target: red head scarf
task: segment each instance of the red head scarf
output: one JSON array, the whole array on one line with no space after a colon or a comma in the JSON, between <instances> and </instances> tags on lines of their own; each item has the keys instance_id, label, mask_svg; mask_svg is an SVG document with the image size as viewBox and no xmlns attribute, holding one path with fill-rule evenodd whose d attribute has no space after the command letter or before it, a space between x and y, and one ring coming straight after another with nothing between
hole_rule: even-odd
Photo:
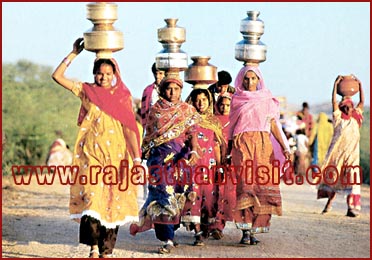
<instances>
[{"instance_id":1,"label":"red head scarf","mask_svg":"<svg viewBox=\"0 0 372 260\"><path fill-rule=\"evenodd\" d=\"M354 107L354 103L353 102L350 98L345 98L347 99L342 100L339 104L340 111L342 112L341 114L341 118L346 120L350 120L352 116L358 123L359 127L361 127L363 119L363 116L359 113L357 111ZM352 112L351 116L344 113L342 109L341 108L347 105L351 105L352 107Z\"/></svg>"},{"instance_id":2,"label":"red head scarf","mask_svg":"<svg viewBox=\"0 0 372 260\"><path fill-rule=\"evenodd\" d=\"M113 93L111 93L112 89L107 89L100 87L95 84L89 83L84 83L83 86L84 92L90 101L97 106L103 111L114 118L122 123L124 127L126 127L131 131L132 131L136 134L138 146L138 150L140 151L140 137L132 105L132 95L127 87L121 79L120 74L119 67L115 59L109 59L114 63L116 71L115 74L116 79L116 83L113 89L115 89ZM87 112L83 106L81 106L78 119L78 125L80 125L85 117Z\"/></svg>"}]
</instances>

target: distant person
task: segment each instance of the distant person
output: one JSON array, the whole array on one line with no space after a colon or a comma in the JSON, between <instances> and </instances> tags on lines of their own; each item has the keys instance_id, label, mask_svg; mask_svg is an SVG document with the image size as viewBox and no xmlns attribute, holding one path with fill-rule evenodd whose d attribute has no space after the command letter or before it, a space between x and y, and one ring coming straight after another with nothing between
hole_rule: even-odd
<instances>
[{"instance_id":1,"label":"distant person","mask_svg":"<svg viewBox=\"0 0 372 260\"><path fill-rule=\"evenodd\" d=\"M294 161L295 153L297 149L296 139L295 138L295 134L293 134L285 128L283 128L283 130L288 141L288 144L290 148L290 160L292 163L293 165Z\"/></svg>"},{"instance_id":2,"label":"distant person","mask_svg":"<svg viewBox=\"0 0 372 260\"><path fill-rule=\"evenodd\" d=\"M322 213L324 214L330 211L337 192L346 192L347 196L346 201L348 208L346 216L351 217L358 217L361 209L361 188L360 155L360 127L362 126L363 116L364 94L360 80L355 77L359 84L359 102L355 108L352 99L345 96L338 104L337 97L337 86L344 77L338 76L334 83L332 95L333 113L333 123L334 131L331 143L325 159L322 165L321 170L322 175L333 176L328 178L327 183L335 183L330 185L325 182L323 177L318 189L318 199L325 198L329 198ZM334 174L326 174L331 171ZM351 166L349 168L344 166Z\"/></svg>"},{"instance_id":3,"label":"distant person","mask_svg":"<svg viewBox=\"0 0 372 260\"><path fill-rule=\"evenodd\" d=\"M313 121L313 117L311 113L310 112L310 108L307 102L303 102L301 111L296 112L298 113L296 114L299 121L305 123L305 135L309 137L310 137L311 132L313 127L314 122Z\"/></svg>"},{"instance_id":4,"label":"distant person","mask_svg":"<svg viewBox=\"0 0 372 260\"><path fill-rule=\"evenodd\" d=\"M332 139L333 133L333 127L332 122L324 112L320 112L317 121L314 125L311 136L310 135L309 141L312 157L312 165L316 165L321 166L324 160Z\"/></svg>"},{"instance_id":5,"label":"distant person","mask_svg":"<svg viewBox=\"0 0 372 260\"><path fill-rule=\"evenodd\" d=\"M309 145L309 140L307 136L305 134L305 129L303 128L297 130L295 136L296 148L295 155L295 159L294 163L295 167L295 171L296 175L305 175L310 162Z\"/></svg>"},{"instance_id":6,"label":"distant person","mask_svg":"<svg viewBox=\"0 0 372 260\"><path fill-rule=\"evenodd\" d=\"M139 134L132 105L132 97L129 90L121 79L119 68L114 59L96 59L93 66L94 83L86 83L69 80L64 75L67 68L72 61L84 48L83 38L78 38L73 45L73 49L58 66L52 76L57 83L71 92L82 101L78 120L79 130L75 146L73 165L79 167L79 171L72 173L79 175L74 179L81 180L70 186L70 218L80 223L79 242L90 246L90 258L104 258L112 256L118 234L119 226L132 221L138 217L137 188L131 181L114 182L107 183L108 179L105 174L91 174L91 169L95 172L104 171L105 167L111 167L105 171L113 171L114 167L118 170L122 168L121 161L127 161L129 169L134 165L141 165L141 159ZM121 183L128 183L127 187L121 187ZM130 177L123 175L123 179Z\"/></svg>"},{"instance_id":7,"label":"distant person","mask_svg":"<svg viewBox=\"0 0 372 260\"><path fill-rule=\"evenodd\" d=\"M165 75L165 71L161 70L156 67L156 63L153 63L151 70L154 77L155 81L146 87L143 92L141 102L141 122L144 129L146 126L147 121L147 117L149 113L150 108L156 103L159 98L159 86Z\"/></svg>"},{"instance_id":8,"label":"distant person","mask_svg":"<svg viewBox=\"0 0 372 260\"><path fill-rule=\"evenodd\" d=\"M68 146L62 138L57 138L52 144L48 152L47 158L46 161L47 166L67 166L72 165L73 159L73 153L70 151Z\"/></svg>"},{"instance_id":9,"label":"distant person","mask_svg":"<svg viewBox=\"0 0 372 260\"><path fill-rule=\"evenodd\" d=\"M209 86L208 90L212 93L213 99L213 103L214 105L217 101L219 95L222 95L226 93L234 94L235 93L235 89L234 87L229 85L232 81L232 78L229 72L223 70L218 72L218 82Z\"/></svg>"}]
</instances>

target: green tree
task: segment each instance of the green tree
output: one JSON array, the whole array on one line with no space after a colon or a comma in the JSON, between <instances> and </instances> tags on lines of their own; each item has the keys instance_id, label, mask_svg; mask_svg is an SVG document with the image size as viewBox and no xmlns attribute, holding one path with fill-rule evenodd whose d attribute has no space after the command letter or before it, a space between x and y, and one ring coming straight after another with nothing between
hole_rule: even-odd
<instances>
[{"instance_id":1,"label":"green tree","mask_svg":"<svg viewBox=\"0 0 372 260\"><path fill-rule=\"evenodd\" d=\"M51 79L52 67L39 65L25 60L21 60L14 64L10 63L3 63L2 68L2 130L6 137L6 144L3 150L3 161L2 168L4 174L8 174L9 170L12 165L33 165L44 164L50 146L57 137L61 137L65 140L67 144L73 144L76 138L77 130L76 120L80 105L80 100L71 93L58 85Z\"/></svg>"},{"instance_id":2,"label":"green tree","mask_svg":"<svg viewBox=\"0 0 372 260\"><path fill-rule=\"evenodd\" d=\"M369 107L365 109L364 114L364 121L361 130L360 151L360 165L363 171L363 182L366 183L370 184L370 109Z\"/></svg>"}]
</instances>

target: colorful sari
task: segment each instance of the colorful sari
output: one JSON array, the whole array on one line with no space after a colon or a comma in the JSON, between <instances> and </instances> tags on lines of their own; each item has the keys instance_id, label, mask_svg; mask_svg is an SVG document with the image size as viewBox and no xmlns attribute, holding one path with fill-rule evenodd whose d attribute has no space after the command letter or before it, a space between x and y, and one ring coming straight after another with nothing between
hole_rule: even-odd
<instances>
[{"instance_id":1,"label":"colorful sari","mask_svg":"<svg viewBox=\"0 0 372 260\"><path fill-rule=\"evenodd\" d=\"M230 132L229 139L233 140L232 159L233 167L236 167L232 177L236 179L236 204L233 214L237 228L250 231L251 234L269 231L271 216L272 214L281 215L282 211L281 196L279 186L279 176L272 171L272 164L274 159L279 161L281 165L285 162L283 152L278 142L271 133L271 120L274 119L280 131L282 129L279 119L279 103L265 86L262 75L258 67L246 66L240 70L235 81L235 85L237 90L232 99L230 114ZM257 91L245 91L243 85L243 80L247 71L253 71L258 76L259 80L257 87ZM282 138L288 149L289 149L284 133L281 132ZM246 174L241 167L248 167ZM264 169L262 166L266 167L267 174L264 174ZM262 179L255 179L258 177Z\"/></svg>"},{"instance_id":2,"label":"colorful sari","mask_svg":"<svg viewBox=\"0 0 372 260\"><path fill-rule=\"evenodd\" d=\"M132 107L132 98L129 90L121 80L119 69L114 59L113 61L116 66L116 84L110 89L101 88L95 84L83 83L75 83L72 92L82 100L78 121L80 128L75 146L73 165L79 167L79 171L73 171L73 177L77 175L77 182L71 185L70 192L70 212L71 218L79 221L84 216L89 216L99 221L102 226L110 229L138 219L137 187L128 180L128 171L121 176L119 172L123 162L130 169L132 162L133 152L127 142L124 131L133 132L139 141L139 135ZM112 174L107 175L102 173L109 168Z\"/></svg>"},{"instance_id":3,"label":"colorful sari","mask_svg":"<svg viewBox=\"0 0 372 260\"><path fill-rule=\"evenodd\" d=\"M213 113L213 98L209 90L205 89L205 92L200 92L208 95L209 105L205 113L200 113L202 121L197 124L193 130L193 135L197 140L198 147L192 149L198 152L199 158L193 168L194 180L193 186L189 188L189 192L194 192L196 196L195 201L187 201L182 216L182 223L190 230L196 224L200 224L205 236L212 230L218 228L221 232L224 226L221 219L217 219L217 215L219 211L218 205L218 201L222 199L222 193L218 190L224 188L213 182L216 178L217 174L222 174L215 171L218 161L225 154L226 144L224 139L220 122ZM194 89L186 100L192 106L192 95L199 89ZM201 172L197 174L197 169L201 169ZM216 155L217 147L220 154Z\"/></svg>"},{"instance_id":4,"label":"colorful sari","mask_svg":"<svg viewBox=\"0 0 372 260\"><path fill-rule=\"evenodd\" d=\"M131 225L130 230L131 235L135 235L139 232L143 232L152 228L154 228L154 224L175 225L180 224L180 215L186 200L185 193L189 186L183 184L183 174L178 174L179 172L183 173L178 166L180 165L185 166L189 155L189 149L185 144L187 137L187 133L194 125L198 123L201 119L195 108L184 102L180 102L176 104L167 101L161 97L150 110L146 127L146 135L143 141L143 153L146 157L150 175L148 187L148 196L139 213L140 217L139 222ZM173 234L169 234L163 239L173 239Z\"/></svg>"}]
</instances>

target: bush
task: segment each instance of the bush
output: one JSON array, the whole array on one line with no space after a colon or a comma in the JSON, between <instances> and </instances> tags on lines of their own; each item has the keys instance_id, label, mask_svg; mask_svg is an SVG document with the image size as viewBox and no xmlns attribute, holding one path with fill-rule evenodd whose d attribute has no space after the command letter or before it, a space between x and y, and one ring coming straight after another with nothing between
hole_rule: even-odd
<instances>
[{"instance_id":1,"label":"bush","mask_svg":"<svg viewBox=\"0 0 372 260\"><path fill-rule=\"evenodd\" d=\"M80 100L71 93L54 82L51 77L52 71L51 67L37 65L24 60L13 64L3 64L2 85L2 94L3 98L2 107L2 130L6 137L6 143L3 149L2 163L3 175L9 174L12 165L44 165L48 150L53 141L58 137L63 137L68 144L74 144L77 132L77 127L76 122L80 104Z\"/></svg>"},{"instance_id":2,"label":"bush","mask_svg":"<svg viewBox=\"0 0 372 260\"><path fill-rule=\"evenodd\" d=\"M365 108L364 115L364 121L361 130L360 151L360 165L363 171L363 182L369 184L370 184L370 111L369 107Z\"/></svg>"}]
</instances>

